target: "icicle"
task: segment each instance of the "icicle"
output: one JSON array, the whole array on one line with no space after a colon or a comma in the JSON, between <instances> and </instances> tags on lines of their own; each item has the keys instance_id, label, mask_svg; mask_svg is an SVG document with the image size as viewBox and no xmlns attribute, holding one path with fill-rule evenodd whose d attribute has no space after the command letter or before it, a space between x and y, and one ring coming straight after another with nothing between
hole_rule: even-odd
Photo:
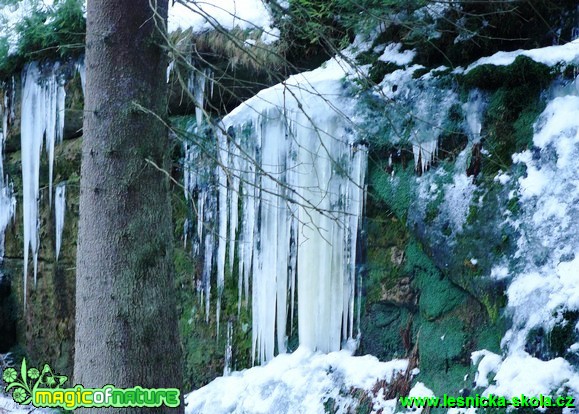
<instances>
[{"instance_id":1,"label":"icicle","mask_svg":"<svg viewBox=\"0 0 579 414\"><path fill-rule=\"evenodd\" d=\"M309 81L302 81L295 89L290 81L265 91L229 115L215 131L217 138L216 158L219 164L212 171L214 187L207 185L197 193L197 236L204 247L203 287L209 289L211 270L216 269L217 303L217 324L220 318L221 295L227 274L237 274L239 313L243 302L247 304L251 286L252 342L252 361L267 362L277 353L286 352L287 330L293 328L294 305L297 301L300 343L314 350L329 351L339 350L343 341L352 342L357 323L355 305L359 276L356 269L356 247L362 209L367 153L363 146L355 144L355 136L340 111L333 111L334 99L342 88L343 73L336 64L333 70L318 77L312 75L311 82L319 82L327 95L322 97L308 90ZM197 72L196 78L189 81L195 92L202 90L202 86L211 75ZM418 154L431 154L436 148L436 141L434 147L428 145L418 146ZM187 187L191 188L192 178L186 174ZM293 94L284 93L289 86ZM210 231L200 230L209 225ZM195 173L202 174L203 166ZM208 289L204 298L208 301Z\"/></svg>"},{"instance_id":2,"label":"icicle","mask_svg":"<svg viewBox=\"0 0 579 414\"><path fill-rule=\"evenodd\" d=\"M225 264L227 244L228 206L228 185L227 178L228 162L227 139L224 134L220 134L218 140L219 164L216 170L216 174L218 178L218 220L217 263L217 293L216 314L217 324L216 322L217 336L219 333L220 320L221 300L224 288L225 274Z\"/></svg>"},{"instance_id":3,"label":"icicle","mask_svg":"<svg viewBox=\"0 0 579 414\"><path fill-rule=\"evenodd\" d=\"M185 219L183 226L183 249L186 250L187 246L188 237L189 225L189 219Z\"/></svg>"},{"instance_id":4,"label":"icicle","mask_svg":"<svg viewBox=\"0 0 579 414\"><path fill-rule=\"evenodd\" d=\"M8 134L8 127L13 111L12 105L13 99L13 92L14 86L12 82L12 87L9 86L8 89L3 91L4 95L3 99L0 103L0 119L2 119L2 130L0 133L0 265L3 261L4 253L4 238L5 230L14 215L16 207L16 199L14 196L12 185L7 183L7 180L4 175L3 158L5 140Z\"/></svg>"},{"instance_id":5,"label":"icicle","mask_svg":"<svg viewBox=\"0 0 579 414\"><path fill-rule=\"evenodd\" d=\"M0 265L3 261L4 255L4 236L6 228L14 216L16 208L16 199L14 195L12 185L6 185L3 176L0 180Z\"/></svg>"},{"instance_id":6,"label":"icicle","mask_svg":"<svg viewBox=\"0 0 579 414\"><path fill-rule=\"evenodd\" d=\"M188 81L188 89L191 94L194 98L196 119L197 123L197 127L199 131L203 121L203 117L205 100L205 88L207 81L207 72L204 70L199 70L195 69L192 72Z\"/></svg>"},{"instance_id":7,"label":"icicle","mask_svg":"<svg viewBox=\"0 0 579 414\"><path fill-rule=\"evenodd\" d=\"M174 66L175 62L173 59L168 65L166 73L166 82L169 83L170 81L170 76L173 70L174 70Z\"/></svg>"},{"instance_id":8,"label":"icicle","mask_svg":"<svg viewBox=\"0 0 579 414\"><path fill-rule=\"evenodd\" d=\"M474 89L469 94L468 101L463 106L464 113L466 114L466 122L468 129L470 140L475 144L480 141L482 128L482 120L486 105L485 98L482 92L478 89Z\"/></svg>"},{"instance_id":9,"label":"icicle","mask_svg":"<svg viewBox=\"0 0 579 414\"><path fill-rule=\"evenodd\" d=\"M63 182L58 184L55 188L55 216L56 238L56 252L55 254L57 262L58 260L61 247L62 236L64 227L65 220L66 198L66 184L67 183Z\"/></svg>"},{"instance_id":10,"label":"icicle","mask_svg":"<svg viewBox=\"0 0 579 414\"><path fill-rule=\"evenodd\" d=\"M86 72L85 68L84 61L83 61L76 64L76 68L81 80L81 86L83 93L84 94L85 94L86 82Z\"/></svg>"},{"instance_id":11,"label":"icicle","mask_svg":"<svg viewBox=\"0 0 579 414\"><path fill-rule=\"evenodd\" d=\"M232 366L232 358L233 354L232 350L233 328L233 324L230 319L227 324L227 340L225 352L224 363L224 369L223 376L228 376L231 374Z\"/></svg>"},{"instance_id":12,"label":"icicle","mask_svg":"<svg viewBox=\"0 0 579 414\"><path fill-rule=\"evenodd\" d=\"M432 140L420 143L413 143L413 151L415 166L416 170L421 173L427 170L435 157L437 153L438 149L438 139Z\"/></svg>"},{"instance_id":13,"label":"icicle","mask_svg":"<svg viewBox=\"0 0 579 414\"><path fill-rule=\"evenodd\" d=\"M64 118L64 90L53 70L44 77L42 77L37 63L33 62L24 69L23 77L21 135L23 192L24 250L24 307L26 307L26 287L29 251L32 251L34 270L34 282L36 286L38 252L39 246L39 223L38 216L40 155L44 136L49 157L50 187L52 183L52 174L55 144L63 136Z\"/></svg>"}]
</instances>

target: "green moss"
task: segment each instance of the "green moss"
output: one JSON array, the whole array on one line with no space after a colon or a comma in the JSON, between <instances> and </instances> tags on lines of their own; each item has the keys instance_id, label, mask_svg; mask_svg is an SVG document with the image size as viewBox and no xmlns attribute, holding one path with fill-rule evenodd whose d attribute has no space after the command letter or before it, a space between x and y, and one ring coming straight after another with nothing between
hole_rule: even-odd
<instances>
[{"instance_id":1,"label":"green moss","mask_svg":"<svg viewBox=\"0 0 579 414\"><path fill-rule=\"evenodd\" d=\"M442 126L442 130L439 137L439 148L438 153L440 158L448 161L452 161L465 149L468 142L468 138L463 131L463 127L465 116L461 105L457 103L451 106L446 119Z\"/></svg>"},{"instance_id":2,"label":"green moss","mask_svg":"<svg viewBox=\"0 0 579 414\"><path fill-rule=\"evenodd\" d=\"M520 212L521 208L520 200L518 196L515 196L509 200L506 207L512 214L516 215Z\"/></svg>"},{"instance_id":3,"label":"green moss","mask_svg":"<svg viewBox=\"0 0 579 414\"><path fill-rule=\"evenodd\" d=\"M420 291L419 307L421 315L427 320L434 320L451 311L463 300L464 294L439 271L422 249L416 242L410 242L406 250L406 258L405 271L410 274L414 274L414 283Z\"/></svg>"},{"instance_id":4,"label":"green moss","mask_svg":"<svg viewBox=\"0 0 579 414\"><path fill-rule=\"evenodd\" d=\"M440 207L444 199L444 191L438 191L435 198L429 201L426 207L426 212L424 220L425 224L432 224L440 213Z\"/></svg>"},{"instance_id":5,"label":"green moss","mask_svg":"<svg viewBox=\"0 0 579 414\"><path fill-rule=\"evenodd\" d=\"M526 56L521 55L516 58L512 64L505 66L488 64L477 66L466 74L463 78L463 85L468 89L477 88L485 90L495 90L502 87L515 88L524 84L532 86L535 91L547 86L555 77L555 73L549 66L537 62Z\"/></svg>"},{"instance_id":6,"label":"green moss","mask_svg":"<svg viewBox=\"0 0 579 414\"><path fill-rule=\"evenodd\" d=\"M551 351L554 356L565 356L570 346L577 341L577 336L574 329L579 318L579 312L575 311L565 311L562 316L562 320L554 326L549 335L549 346Z\"/></svg>"},{"instance_id":7,"label":"green moss","mask_svg":"<svg viewBox=\"0 0 579 414\"><path fill-rule=\"evenodd\" d=\"M485 119L486 130L485 139L483 146L489 153L483 157L483 174L494 177L499 170L507 171L512 164L512 154L528 149L532 145L533 129L533 123L544 108L544 104L540 99L539 91L527 85L524 85L512 88L502 87L492 94Z\"/></svg>"},{"instance_id":8,"label":"green moss","mask_svg":"<svg viewBox=\"0 0 579 414\"><path fill-rule=\"evenodd\" d=\"M364 51L359 53L356 57L356 62L360 65L370 65L374 64L377 60L379 55L371 51Z\"/></svg>"},{"instance_id":9,"label":"green moss","mask_svg":"<svg viewBox=\"0 0 579 414\"><path fill-rule=\"evenodd\" d=\"M365 282L367 293L366 297L370 304L379 300L383 289L390 289L394 287L398 281L404 274L402 271L402 266L392 261L393 249L402 252L404 249L408 235L404 224L398 219L382 204L371 198L367 211L369 215L366 228L368 240L367 245L367 277Z\"/></svg>"},{"instance_id":10,"label":"green moss","mask_svg":"<svg viewBox=\"0 0 579 414\"><path fill-rule=\"evenodd\" d=\"M389 174L382 163L370 164L369 179L371 185L370 192L374 194L386 203L387 206L400 220L405 221L408 211L409 206L414 198L416 176L413 165L409 163L407 166L395 166L393 175Z\"/></svg>"},{"instance_id":11,"label":"green moss","mask_svg":"<svg viewBox=\"0 0 579 414\"><path fill-rule=\"evenodd\" d=\"M500 310L506 305L506 301L503 295L503 300L496 300L501 298L500 297L492 296L485 292L481 295L479 299L485 308L489 319L491 323L495 323L498 321L500 314Z\"/></svg>"},{"instance_id":12,"label":"green moss","mask_svg":"<svg viewBox=\"0 0 579 414\"><path fill-rule=\"evenodd\" d=\"M458 318L449 317L436 323L428 322L421 322L417 324L419 331L419 363L420 373L416 380L426 384L436 395L449 394L457 394L460 389L466 386L464 378L470 369L470 364L464 364L464 356L469 352L466 347L467 339L462 322Z\"/></svg>"},{"instance_id":13,"label":"green moss","mask_svg":"<svg viewBox=\"0 0 579 414\"><path fill-rule=\"evenodd\" d=\"M430 72L430 69L425 67L424 68L420 68L414 71L412 74L413 79L417 79Z\"/></svg>"},{"instance_id":14,"label":"green moss","mask_svg":"<svg viewBox=\"0 0 579 414\"><path fill-rule=\"evenodd\" d=\"M390 62L376 61L372 66L369 72L369 76L371 81L376 84L380 83L383 80L384 76L397 70L401 68L400 66L394 63Z\"/></svg>"},{"instance_id":15,"label":"green moss","mask_svg":"<svg viewBox=\"0 0 579 414\"><path fill-rule=\"evenodd\" d=\"M0 78L6 78L21 68L27 61L50 59L61 59L67 57L75 57L81 55L84 49L86 26L82 2L78 0L62 0L55 3L55 7L46 11L38 7L30 14L23 18L16 27L19 37L16 54L8 56L5 40L0 42Z\"/></svg>"}]
</instances>

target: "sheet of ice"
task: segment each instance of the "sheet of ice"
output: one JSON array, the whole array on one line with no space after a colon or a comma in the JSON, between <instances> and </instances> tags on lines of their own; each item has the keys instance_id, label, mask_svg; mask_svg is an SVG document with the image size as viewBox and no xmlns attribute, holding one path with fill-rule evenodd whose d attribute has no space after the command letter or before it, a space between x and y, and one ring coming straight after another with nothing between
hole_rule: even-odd
<instances>
[{"instance_id":1,"label":"sheet of ice","mask_svg":"<svg viewBox=\"0 0 579 414\"><path fill-rule=\"evenodd\" d=\"M187 395L185 399L187 414L209 414L242 413L248 414L267 413L291 414L296 413L321 414L325 412L325 404L333 400L335 412L345 413L355 409L355 401L348 395L352 388L366 390L376 404L375 396L370 392L378 380L390 381L394 375L406 369L407 360L395 360L388 362L381 362L372 356L353 357L348 351L341 351L328 354L313 353L305 348L301 347L293 353L280 355L271 360L268 364L239 372L233 372L230 376L218 378L206 386ZM392 409L383 413L393 413Z\"/></svg>"},{"instance_id":2,"label":"sheet of ice","mask_svg":"<svg viewBox=\"0 0 579 414\"><path fill-rule=\"evenodd\" d=\"M55 72L56 66L45 69L45 73L41 73L41 69L37 63L33 62L24 69L22 76L23 81L21 119L22 172L24 256L24 307L26 307L26 293L29 252L32 252L34 269L34 281L36 285L38 251L39 247L39 226L38 215L40 158L44 140L49 160L49 172L50 194L52 190L52 173L54 157L54 146L62 139L64 126L64 100L65 94L61 79Z\"/></svg>"},{"instance_id":3,"label":"sheet of ice","mask_svg":"<svg viewBox=\"0 0 579 414\"><path fill-rule=\"evenodd\" d=\"M468 66L464 73L467 73L476 67L487 64L498 66L504 66L512 64L518 56L526 56L537 62L552 66L562 62L569 64L579 64L579 39L563 45L551 46L528 50L520 50L509 52L498 52L491 56L482 58Z\"/></svg>"},{"instance_id":4,"label":"sheet of ice","mask_svg":"<svg viewBox=\"0 0 579 414\"><path fill-rule=\"evenodd\" d=\"M279 30L272 27L273 22L266 2L262 0L209 0L201 2L183 0L179 0L172 3L169 10L168 31L172 32L179 29L184 30L191 28L193 32L211 31L218 26L228 31L234 28L245 29L264 29L264 35L261 40L268 43L279 39Z\"/></svg>"},{"instance_id":5,"label":"sheet of ice","mask_svg":"<svg viewBox=\"0 0 579 414\"><path fill-rule=\"evenodd\" d=\"M55 250L56 248L55 254L56 260L58 260L62 242L62 236L64 228L65 221L66 199L66 181L58 184L55 188L55 228L56 237Z\"/></svg>"},{"instance_id":6,"label":"sheet of ice","mask_svg":"<svg viewBox=\"0 0 579 414\"><path fill-rule=\"evenodd\" d=\"M243 104L224 119L222 131L232 127L236 145L243 148L243 153L256 153L256 184L257 196L255 200L242 200L243 205L253 205L250 215L255 215L254 228L242 227L243 239L250 240L249 231L255 234L252 271L253 335L254 351L258 361L267 361L273 357L275 346L282 353L285 349L285 333L287 324L289 281L288 263L297 261L298 315L300 344L325 352L339 350L342 340L354 337L355 261L355 248L362 203L366 156L365 148L356 144L353 130L343 111L347 108L342 90L342 80L346 74L343 62L332 60L321 69L292 77L283 84L270 88ZM238 162L241 171L249 171L248 157L239 157ZM291 244L296 244L296 261L292 256ZM294 225L298 232L291 233ZM245 147L244 139L251 147Z\"/></svg>"}]
</instances>

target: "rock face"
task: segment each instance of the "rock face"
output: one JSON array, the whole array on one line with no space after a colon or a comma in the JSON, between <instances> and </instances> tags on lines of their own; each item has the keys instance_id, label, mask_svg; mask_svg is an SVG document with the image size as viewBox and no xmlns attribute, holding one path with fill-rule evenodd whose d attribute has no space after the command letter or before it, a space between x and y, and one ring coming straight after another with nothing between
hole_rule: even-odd
<instances>
[{"instance_id":1,"label":"rock face","mask_svg":"<svg viewBox=\"0 0 579 414\"><path fill-rule=\"evenodd\" d=\"M55 150L54 184L66 182L67 190L65 202L68 220L64 222L61 251L57 262L55 255L56 231L55 208L49 205L48 172L48 160L46 154L42 154L40 166L40 195L39 234L40 243L37 285L33 284L32 275L28 274L27 310L24 316L22 307L23 289L23 257L22 184L20 138L21 80L15 79L16 90L15 121L10 127L5 149L5 170L13 183L17 199L17 207L15 216L5 235L5 254L3 271L11 286L10 300L18 305L12 308L17 317L17 340L32 360L39 364L52 361L55 369L67 374L72 374L73 341L74 329L76 240L78 209L78 182L80 171L80 147L79 128L82 124L82 91L79 74L69 77L74 71L74 64L61 66L62 76L69 76L65 86L67 91L66 108L66 120L74 127L65 129L64 141Z\"/></svg>"},{"instance_id":2,"label":"rock face","mask_svg":"<svg viewBox=\"0 0 579 414\"><path fill-rule=\"evenodd\" d=\"M360 353L370 353L384 360L407 356L417 346L423 378L435 388L448 391L448 384L456 384L456 391L464 385L464 375L470 371L470 353L477 349L498 350L503 323L489 309L495 302L493 295L485 302L464 281L470 278L446 270L444 248L431 236L429 224L411 210L396 214L384 188L379 187L381 170L374 164L369 168L374 182L368 205L364 255L365 271ZM54 184L66 182L66 217L59 260L55 259L55 210L48 205L48 160L44 154L41 159L40 245L38 283L34 288L29 274L28 311L22 315L22 204L19 198L14 223L7 230L4 272L11 283L10 290L5 289L3 306L12 309L12 318L5 319L6 333L17 332L17 339L31 359L40 363L51 361L55 370L69 375L72 371L74 320L75 261L82 129L82 90L80 76L69 67L63 66L63 71L67 71L65 125L64 142L56 147ZM175 262L181 297L181 328L186 360L186 386L199 387L223 373L224 352L227 345L226 328L222 328L219 338L215 339L216 323L212 315L208 320L198 299L192 276L201 271L202 265L193 263L188 252L190 248L183 245L183 225L191 213L185 208L181 190L175 186L173 215L175 222L176 245ZM233 350L232 366L235 370L250 366L251 334L251 320L247 307L237 314L237 287L227 282L223 294L223 310L235 327L231 341ZM21 194L20 145L19 129L20 109L18 104L15 108L16 116L6 143L6 170L13 182L17 194ZM454 259L453 264L475 274L477 267L464 259ZM289 337L289 349L296 348L296 331ZM22 91L16 88L17 103Z\"/></svg>"},{"instance_id":3,"label":"rock face","mask_svg":"<svg viewBox=\"0 0 579 414\"><path fill-rule=\"evenodd\" d=\"M467 74L453 74L448 70L433 70L411 66L385 65L374 51L386 49L379 42L364 54L371 64L370 75L387 99L378 99L372 90L357 91L358 109L365 119L365 137L371 148L367 182L369 186L364 228L359 243L359 270L362 275L360 354L370 353L383 360L408 357L418 363L420 381L439 394L471 389L474 378L471 352L484 349L500 354L500 342L511 323L505 311L508 276L492 277L502 259L512 256L520 233L510 220L519 214L522 207L515 190L516 178L525 176L521 166L513 165L512 155L528 149L533 159L549 155L533 147L533 125L545 106L545 96L553 85L573 86L575 67L555 76L549 67L522 56L500 69L483 65ZM54 184L66 182L66 216L59 259L55 257L56 222L54 209L48 205L48 157L41 155L39 272L36 287L28 275L28 310L23 314L23 226L19 104L14 106L15 116L5 143L4 170L14 185L17 200L16 215L6 232L5 255L0 282L0 353L11 349L26 354L36 365L49 361L56 371L70 375L72 371L75 300L75 264L83 101L81 79L72 63L62 65L66 92L64 142L56 147ZM184 199L182 189L175 184L172 204L175 229L175 266L181 330L185 359L185 388L199 388L223 373L228 353L228 368L242 369L252 365L251 303L238 309L238 282L225 279L221 301L221 326L218 338L215 314L205 314L201 288L196 283L205 266L191 258L192 245L186 231L197 218ZM577 336L569 327L576 325L577 313L571 310L563 312L554 326L532 329L525 350L534 357L546 359L565 355ZM171 114L184 116L172 124L176 125L194 119L194 106L173 81ZM181 142L175 140L173 177L181 181L183 173ZM536 251L530 261L540 267L548 260L549 252ZM289 351L297 347L296 324L287 333ZM211 106L230 109L235 101L227 97L227 102L210 102ZM15 103L21 102L21 79L15 78ZM575 260L574 254L560 259L564 263Z\"/></svg>"}]
</instances>

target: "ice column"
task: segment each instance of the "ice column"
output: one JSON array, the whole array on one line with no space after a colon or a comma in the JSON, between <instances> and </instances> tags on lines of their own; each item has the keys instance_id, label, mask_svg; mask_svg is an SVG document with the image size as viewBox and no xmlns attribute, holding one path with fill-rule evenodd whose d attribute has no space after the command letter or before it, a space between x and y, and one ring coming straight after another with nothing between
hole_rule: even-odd
<instances>
[{"instance_id":1,"label":"ice column","mask_svg":"<svg viewBox=\"0 0 579 414\"><path fill-rule=\"evenodd\" d=\"M64 112L65 92L61 81L55 72L57 65L42 73L37 63L31 63L23 71L22 111L21 130L23 196L24 272L24 304L26 308L26 294L28 263L29 253L32 251L34 271L34 282L36 283L39 242L39 224L38 217L40 157L44 139L49 162L49 192L52 193L52 175L55 145L62 140L64 125Z\"/></svg>"}]
</instances>

